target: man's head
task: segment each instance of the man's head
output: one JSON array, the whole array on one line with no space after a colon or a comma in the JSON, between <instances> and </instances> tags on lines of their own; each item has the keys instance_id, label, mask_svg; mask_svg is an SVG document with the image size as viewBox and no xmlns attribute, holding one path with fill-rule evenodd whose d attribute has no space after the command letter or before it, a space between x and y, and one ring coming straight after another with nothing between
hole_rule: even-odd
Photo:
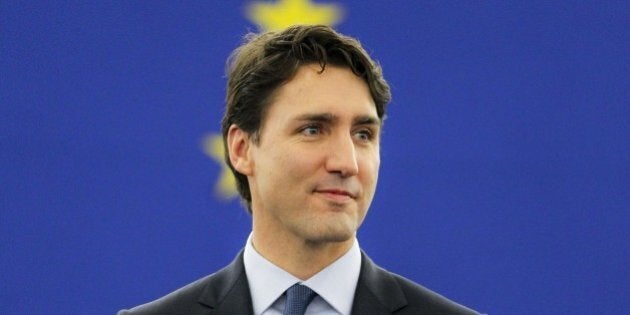
<instances>
[{"instance_id":1,"label":"man's head","mask_svg":"<svg viewBox=\"0 0 630 315\"><path fill-rule=\"evenodd\" d=\"M292 79L301 67L307 65L317 65L321 74L325 71L327 66L346 68L366 83L375 106L376 113L381 122L384 117L386 106L391 97L389 88L377 63L373 61L357 40L340 34L325 26L295 26L279 32L270 32L259 35L249 35L246 43L233 52L228 67L228 78L225 114L222 121L222 131L226 152L226 160L236 178L238 191L251 212L252 197L247 177L235 169L230 160L227 139L230 128L233 124L249 135L251 141L255 144L260 141L260 133L269 106L279 88Z\"/></svg>"}]
</instances>

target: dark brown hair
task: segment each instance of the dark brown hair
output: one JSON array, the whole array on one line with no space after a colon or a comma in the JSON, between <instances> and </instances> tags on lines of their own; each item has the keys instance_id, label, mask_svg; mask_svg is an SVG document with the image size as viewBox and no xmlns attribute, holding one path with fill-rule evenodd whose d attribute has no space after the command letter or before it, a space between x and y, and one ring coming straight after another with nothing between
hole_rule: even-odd
<instances>
[{"instance_id":1,"label":"dark brown hair","mask_svg":"<svg viewBox=\"0 0 630 315\"><path fill-rule=\"evenodd\" d=\"M328 26L319 25L309 26L293 26L278 32L268 32L260 34L250 34L245 37L246 42L232 53L228 61L227 76L226 108L222 123L222 132L225 149L225 159L236 179L238 192L246 203L251 214L251 194L246 176L235 170L230 161L227 145L227 136L230 126L234 124L249 134L253 142L257 143L266 107L269 105L271 97L278 87L292 78L300 66L307 64L319 64L323 73L327 64L349 68L358 76L364 79L368 86L375 103L378 116L382 120L385 115L386 106L391 98L390 89L382 74L381 68L362 47L358 40L338 33Z\"/></svg>"}]
</instances>

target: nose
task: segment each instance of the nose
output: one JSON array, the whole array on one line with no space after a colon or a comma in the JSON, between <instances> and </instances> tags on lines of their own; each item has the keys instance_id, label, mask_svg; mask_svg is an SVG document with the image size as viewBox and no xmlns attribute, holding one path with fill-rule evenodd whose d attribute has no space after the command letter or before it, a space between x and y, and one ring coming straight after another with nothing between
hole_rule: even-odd
<instances>
[{"instance_id":1,"label":"nose","mask_svg":"<svg viewBox=\"0 0 630 315\"><path fill-rule=\"evenodd\" d=\"M356 148L351 135L340 136L334 138L337 139L331 143L330 146L326 163L326 170L331 173L336 173L342 177L350 177L358 174L358 168Z\"/></svg>"}]
</instances>

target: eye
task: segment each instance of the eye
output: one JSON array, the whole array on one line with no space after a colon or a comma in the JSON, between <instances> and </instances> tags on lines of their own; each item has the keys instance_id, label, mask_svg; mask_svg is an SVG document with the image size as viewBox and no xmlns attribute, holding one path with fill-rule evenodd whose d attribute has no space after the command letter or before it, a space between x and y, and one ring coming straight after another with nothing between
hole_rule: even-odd
<instances>
[{"instance_id":1,"label":"eye","mask_svg":"<svg viewBox=\"0 0 630 315\"><path fill-rule=\"evenodd\" d=\"M304 127L300 130L301 134L308 136L315 136L320 134L321 132L321 128L320 126L311 124Z\"/></svg>"},{"instance_id":2,"label":"eye","mask_svg":"<svg viewBox=\"0 0 630 315\"><path fill-rule=\"evenodd\" d=\"M367 129L360 129L362 130L358 130L355 134L355 137L359 140L365 142L371 141L374 137L373 133L371 130Z\"/></svg>"}]
</instances>

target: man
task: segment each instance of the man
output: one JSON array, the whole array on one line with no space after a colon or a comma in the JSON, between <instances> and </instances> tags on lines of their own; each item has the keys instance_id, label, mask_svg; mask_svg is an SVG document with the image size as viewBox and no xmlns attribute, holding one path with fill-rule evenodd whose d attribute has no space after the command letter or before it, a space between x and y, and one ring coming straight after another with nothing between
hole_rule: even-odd
<instances>
[{"instance_id":1,"label":"man","mask_svg":"<svg viewBox=\"0 0 630 315\"><path fill-rule=\"evenodd\" d=\"M282 31L253 36L232 55L228 74L227 105L222 127L227 162L236 176L239 192L252 216L252 231L243 251L225 268L157 300L118 314L432 314L472 314L476 313L404 278L379 268L360 249L355 235L366 214L375 192L380 161L379 148L381 128L391 93L379 67L368 55L356 40L342 35L325 26L295 26Z\"/></svg>"}]
</instances>

